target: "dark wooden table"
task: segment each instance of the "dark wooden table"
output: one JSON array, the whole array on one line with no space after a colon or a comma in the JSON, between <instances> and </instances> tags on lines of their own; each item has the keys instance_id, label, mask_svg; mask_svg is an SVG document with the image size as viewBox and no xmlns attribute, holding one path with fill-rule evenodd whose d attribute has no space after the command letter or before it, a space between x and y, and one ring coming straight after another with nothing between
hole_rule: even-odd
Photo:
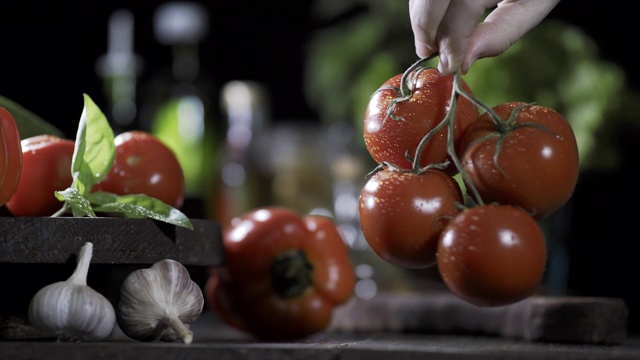
<instances>
[{"instance_id":1,"label":"dark wooden table","mask_svg":"<svg viewBox=\"0 0 640 360\"><path fill-rule=\"evenodd\" d=\"M492 336L382 332L364 333L350 333L331 331L315 335L306 340L293 342L269 342L257 341L226 327L212 314L205 312L193 326L194 342L190 344L153 342L149 343L133 341L116 334L113 339L94 343L87 342L69 343L40 340L5 341L0 343L0 360L36 360L41 359L54 360L99 359L122 360L134 359L173 360L201 360L250 359L273 360L293 359L336 360L370 360L374 359L399 360L426 359L430 360L505 359L531 360L548 359L571 360L640 360L640 339L628 338L622 344L614 345L581 344L538 342Z\"/></svg>"}]
</instances>

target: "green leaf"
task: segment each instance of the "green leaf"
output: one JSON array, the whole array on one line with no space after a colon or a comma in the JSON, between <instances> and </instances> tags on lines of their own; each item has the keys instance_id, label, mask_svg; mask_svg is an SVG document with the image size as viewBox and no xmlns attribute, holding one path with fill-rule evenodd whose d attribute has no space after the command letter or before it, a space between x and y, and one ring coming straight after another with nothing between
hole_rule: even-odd
<instances>
[{"instance_id":1,"label":"green leaf","mask_svg":"<svg viewBox=\"0 0 640 360\"><path fill-rule=\"evenodd\" d=\"M75 188L70 187L62 191L55 191L55 197L62 201L65 201L65 206L71 207L72 213L74 217L82 217L84 216L97 217L92 209L90 202Z\"/></svg>"},{"instance_id":2,"label":"green leaf","mask_svg":"<svg viewBox=\"0 0 640 360\"><path fill-rule=\"evenodd\" d=\"M102 205L110 203L117 202L118 195L110 192L101 192L95 191L97 192L92 192L84 196L89 200L89 202L95 206L96 205Z\"/></svg>"},{"instance_id":3,"label":"green leaf","mask_svg":"<svg viewBox=\"0 0 640 360\"><path fill-rule=\"evenodd\" d=\"M90 193L94 185L105 177L113 165L115 156L114 134L108 122L106 117L100 109L87 94L84 94L84 106L79 125L76 138L72 166L73 183L72 187L76 189L83 195Z\"/></svg>"},{"instance_id":4,"label":"green leaf","mask_svg":"<svg viewBox=\"0 0 640 360\"><path fill-rule=\"evenodd\" d=\"M24 139L38 135L47 134L54 135L62 138L66 138L63 132L53 125L47 122L34 113L28 110L19 104L5 97L0 96L0 105L8 111L13 117L16 122L21 139Z\"/></svg>"},{"instance_id":5,"label":"green leaf","mask_svg":"<svg viewBox=\"0 0 640 360\"><path fill-rule=\"evenodd\" d=\"M86 198L94 205L92 209L96 212L115 213L123 214L125 217L136 218L150 218L187 228L193 231L193 226L191 222L185 214L169 205L159 200L142 194L118 195L106 192L94 192L86 195Z\"/></svg>"},{"instance_id":6,"label":"green leaf","mask_svg":"<svg viewBox=\"0 0 640 360\"><path fill-rule=\"evenodd\" d=\"M62 208L52 216L59 216L71 210L74 217L90 216L96 217L95 212L118 214L131 218L148 218L187 228L193 231L193 225L186 215L177 209L159 200L143 194L121 195L105 192L92 192L94 185L98 183L106 176L113 166L116 152L115 137L107 118L87 94L84 94L84 106L77 132L71 170L73 177L73 184L65 190L55 192L56 198L64 202Z\"/></svg>"}]
</instances>

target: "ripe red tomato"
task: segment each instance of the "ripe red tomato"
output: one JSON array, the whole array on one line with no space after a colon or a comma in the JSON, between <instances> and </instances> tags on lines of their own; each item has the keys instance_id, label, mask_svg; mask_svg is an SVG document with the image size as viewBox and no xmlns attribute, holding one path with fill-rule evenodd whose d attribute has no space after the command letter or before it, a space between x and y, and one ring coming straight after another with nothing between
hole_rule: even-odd
<instances>
[{"instance_id":1,"label":"ripe red tomato","mask_svg":"<svg viewBox=\"0 0 640 360\"><path fill-rule=\"evenodd\" d=\"M579 155L575 135L570 125L561 114L552 109L537 105L526 105L517 115L513 124L507 124L506 132L496 134L497 128L488 113L484 113L466 130L459 148L461 161L464 169L485 203L494 202L519 206L525 209L538 219L548 216L565 204L573 194L579 174ZM516 108L526 104L519 102L511 102L496 106L492 109L502 118L507 120ZM499 136L486 137L492 133Z\"/></svg>"},{"instance_id":2,"label":"ripe red tomato","mask_svg":"<svg viewBox=\"0 0 640 360\"><path fill-rule=\"evenodd\" d=\"M437 258L438 269L445 283L452 292L463 300L478 306L488 307L506 305L520 301L535 293L543 278L547 257L547 248L543 233L535 219L521 209L508 205L483 205L464 210L448 223L442 232L438 243Z\"/></svg>"},{"instance_id":3,"label":"ripe red tomato","mask_svg":"<svg viewBox=\"0 0 640 360\"><path fill-rule=\"evenodd\" d=\"M174 152L156 137L148 132L138 130L134 130L118 134L114 140L116 147L116 155L112 169L101 182L94 187L93 191L105 191L120 195L135 194L144 194L162 201L176 208L180 208L184 203L185 181L183 171Z\"/></svg>"},{"instance_id":4,"label":"ripe red tomato","mask_svg":"<svg viewBox=\"0 0 640 360\"><path fill-rule=\"evenodd\" d=\"M55 191L63 190L71 186L73 180L71 167L75 143L73 140L65 139L51 135L38 135L21 140L21 145L23 160L21 177L16 191L9 201L5 204L13 216L50 216L64 205L55 196Z\"/></svg>"},{"instance_id":5,"label":"ripe red tomato","mask_svg":"<svg viewBox=\"0 0 640 360\"><path fill-rule=\"evenodd\" d=\"M378 163L386 162L404 169L412 169L412 162L406 158L407 153L413 158L419 144L425 135L444 120L450 105L454 75L445 76L434 68L427 68L413 73L411 77L410 86L413 90L411 98L405 101L397 102L390 117L387 113L395 100L401 96L399 90L403 74L399 74L386 81L372 96L366 109L364 120L364 141L367 149L374 160ZM445 126L432 137L424 148L420 160L420 167L435 163L442 163L448 158L447 149L448 127ZM477 106L466 98L460 96L456 106L454 139L458 139L461 134L479 114ZM450 165L447 170L451 175L457 173L455 166ZM463 88L471 94L471 88L463 81Z\"/></svg>"},{"instance_id":6,"label":"ripe red tomato","mask_svg":"<svg viewBox=\"0 0 640 360\"><path fill-rule=\"evenodd\" d=\"M462 192L458 184L450 175L438 170L428 170L418 175L411 172L383 169L372 176L362 189L359 200L359 212L360 224L367 242L377 255L388 262L400 267L417 269L430 267L436 263L437 240L441 231L449 220L460 211L457 206L463 202Z\"/></svg>"},{"instance_id":7,"label":"ripe red tomato","mask_svg":"<svg viewBox=\"0 0 640 360\"><path fill-rule=\"evenodd\" d=\"M17 189L21 174L22 164L22 153L20 136L16 121L6 108L0 107L0 207L10 199Z\"/></svg>"}]
</instances>

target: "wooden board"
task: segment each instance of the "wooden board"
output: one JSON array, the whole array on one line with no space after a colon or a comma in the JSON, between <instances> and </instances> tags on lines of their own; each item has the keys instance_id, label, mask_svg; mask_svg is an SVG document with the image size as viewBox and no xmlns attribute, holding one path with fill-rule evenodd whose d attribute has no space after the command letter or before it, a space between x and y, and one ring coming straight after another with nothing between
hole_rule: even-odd
<instances>
[{"instance_id":1,"label":"wooden board","mask_svg":"<svg viewBox=\"0 0 640 360\"><path fill-rule=\"evenodd\" d=\"M396 360L493 360L497 359L540 360L640 360L640 338L629 338L621 345L544 343L490 336L452 335L387 332L373 333L350 333L322 332L303 340L282 342L259 341L235 332L220 324L220 320L207 311L191 327L194 333L194 342L188 345L177 342L141 342L120 337L98 342L60 342L53 340L0 341L0 359L61 360L107 359L114 360L145 359L161 360L244 359L276 360L291 359L336 360L369 360L373 359Z\"/></svg>"},{"instance_id":2,"label":"wooden board","mask_svg":"<svg viewBox=\"0 0 640 360\"><path fill-rule=\"evenodd\" d=\"M192 219L194 230L148 219L109 218L105 217L94 218L46 217L0 217L0 263L52 264L68 262L79 250L84 243L90 240L94 245L92 264L151 264L163 258L171 258L186 265L215 266L222 263L223 256L220 226L216 221Z\"/></svg>"},{"instance_id":3,"label":"wooden board","mask_svg":"<svg viewBox=\"0 0 640 360\"><path fill-rule=\"evenodd\" d=\"M620 344L627 338L627 328L628 310L624 301L616 298L565 296L534 296L511 305L491 308L483 308L475 306L461 300L449 292L432 292L397 294L381 294L370 300L360 300L356 299L337 310L330 327L334 331L353 333L370 333L383 332L406 333L467 334L489 335L530 341L593 344Z\"/></svg>"}]
</instances>

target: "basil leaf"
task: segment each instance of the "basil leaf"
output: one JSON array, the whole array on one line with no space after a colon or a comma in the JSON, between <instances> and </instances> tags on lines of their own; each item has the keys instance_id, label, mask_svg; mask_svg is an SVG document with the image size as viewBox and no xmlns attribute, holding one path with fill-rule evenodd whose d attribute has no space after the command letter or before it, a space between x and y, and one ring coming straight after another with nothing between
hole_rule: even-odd
<instances>
[{"instance_id":1,"label":"basil leaf","mask_svg":"<svg viewBox=\"0 0 640 360\"><path fill-rule=\"evenodd\" d=\"M19 104L5 97L0 96L0 105L8 111L13 117L17 125L21 140L38 135L47 134L54 135L62 138L66 138L63 132L53 125L47 122L34 113L28 110Z\"/></svg>"},{"instance_id":2,"label":"basil leaf","mask_svg":"<svg viewBox=\"0 0 640 360\"><path fill-rule=\"evenodd\" d=\"M113 165L115 157L114 133L109 124L106 117L100 109L87 94L84 94L84 106L79 125L75 142L75 146L72 163L73 187L83 195L90 193L94 185L105 177Z\"/></svg>"},{"instance_id":3,"label":"basil leaf","mask_svg":"<svg viewBox=\"0 0 640 360\"><path fill-rule=\"evenodd\" d=\"M96 217L94 212L90 203L77 189L70 187L62 191L56 191L55 194L56 198L61 201L65 201L64 207L70 207L72 211L73 217L81 217L85 216Z\"/></svg>"},{"instance_id":4,"label":"basil leaf","mask_svg":"<svg viewBox=\"0 0 640 360\"><path fill-rule=\"evenodd\" d=\"M92 192L94 185L100 182L113 167L116 153L115 136L105 115L87 94L84 94L84 106L77 133L72 163L73 184L65 190L55 192L56 198L64 202L63 207L52 216L58 216L71 209L74 217L90 216L96 217L95 212L118 214L131 218L150 218L193 230L193 225L186 215L177 209L159 200L143 194L119 195L107 192Z\"/></svg>"},{"instance_id":5,"label":"basil leaf","mask_svg":"<svg viewBox=\"0 0 640 360\"><path fill-rule=\"evenodd\" d=\"M118 195L110 192L101 192L95 191L97 192L92 192L84 196L90 201L91 205L103 205L109 203L117 202Z\"/></svg>"},{"instance_id":6,"label":"basil leaf","mask_svg":"<svg viewBox=\"0 0 640 360\"><path fill-rule=\"evenodd\" d=\"M95 212L116 213L122 213L125 217L136 218L144 217L150 218L180 226L193 230L193 226L191 222L185 214L160 200L141 194L119 195L106 192L94 192L84 196L93 204L93 209Z\"/></svg>"}]
</instances>

